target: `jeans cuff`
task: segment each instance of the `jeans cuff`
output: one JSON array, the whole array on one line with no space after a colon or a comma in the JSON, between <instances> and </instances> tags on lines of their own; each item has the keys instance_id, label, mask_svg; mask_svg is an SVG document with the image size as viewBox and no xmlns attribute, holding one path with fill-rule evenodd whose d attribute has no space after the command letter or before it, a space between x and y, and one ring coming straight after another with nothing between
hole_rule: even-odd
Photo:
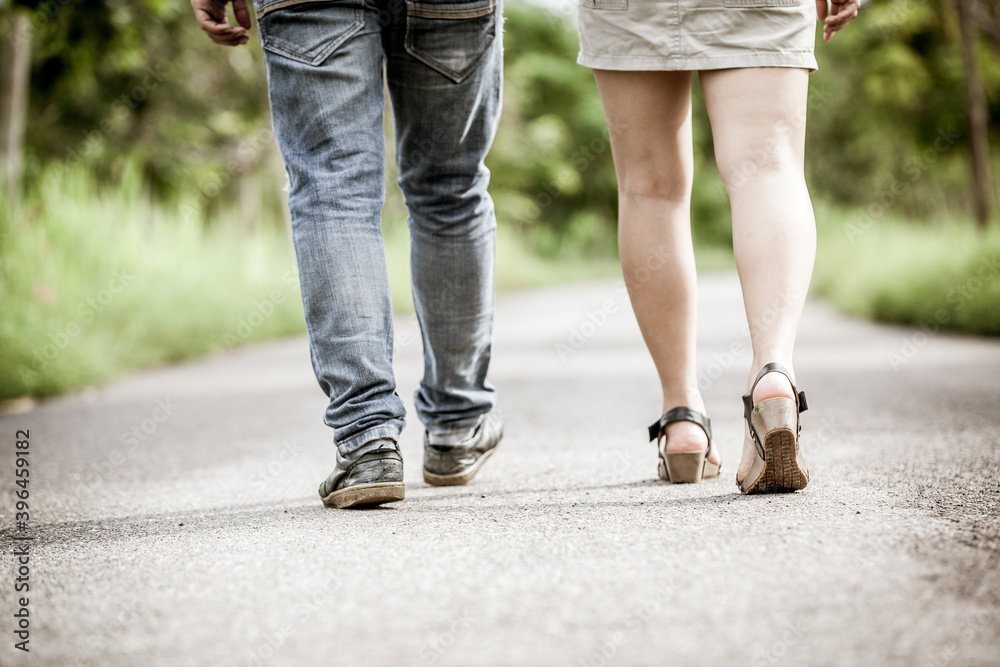
<instances>
[{"instance_id":1,"label":"jeans cuff","mask_svg":"<svg viewBox=\"0 0 1000 667\"><path fill-rule=\"evenodd\" d=\"M401 425L397 422L389 422L384 424L371 428L353 437L346 441L336 443L338 450L343 456L347 456L361 447L366 443L379 438L387 438L392 440L398 442L401 430Z\"/></svg>"}]
</instances>

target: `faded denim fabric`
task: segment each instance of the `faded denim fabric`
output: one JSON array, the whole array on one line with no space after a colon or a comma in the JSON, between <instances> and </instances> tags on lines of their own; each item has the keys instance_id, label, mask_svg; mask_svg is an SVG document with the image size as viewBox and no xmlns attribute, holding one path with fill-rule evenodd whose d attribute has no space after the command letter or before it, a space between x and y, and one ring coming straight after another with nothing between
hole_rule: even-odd
<instances>
[{"instance_id":1,"label":"faded denim fabric","mask_svg":"<svg viewBox=\"0 0 1000 667\"><path fill-rule=\"evenodd\" d=\"M320 385L330 399L324 417L343 456L376 438L397 438L406 420L392 370L393 324L380 220L384 196L383 84L387 85L394 115L399 181L409 213L413 294L424 347L424 376L414 398L419 418L431 431L470 428L496 403L495 390L486 379L490 359L494 294L495 215L487 187L490 175L483 161L495 135L501 107L502 65L501 11L495 0L400 2L396 0L342 0L315 2L257 0L258 26L265 54L274 129L290 180L289 206L313 367Z\"/></svg>"}]
</instances>

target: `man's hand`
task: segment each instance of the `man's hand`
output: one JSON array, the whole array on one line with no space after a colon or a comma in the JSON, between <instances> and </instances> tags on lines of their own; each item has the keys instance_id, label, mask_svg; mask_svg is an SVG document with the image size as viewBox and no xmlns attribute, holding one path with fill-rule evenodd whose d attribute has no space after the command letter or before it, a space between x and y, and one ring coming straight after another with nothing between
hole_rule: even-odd
<instances>
[{"instance_id":1,"label":"man's hand","mask_svg":"<svg viewBox=\"0 0 1000 667\"><path fill-rule=\"evenodd\" d=\"M861 0L829 0L829 10L828 6L828 0L816 0L817 15L820 20L824 20L824 31L823 38L825 42L829 42L837 31L843 28L858 15Z\"/></svg>"},{"instance_id":2,"label":"man's hand","mask_svg":"<svg viewBox=\"0 0 1000 667\"><path fill-rule=\"evenodd\" d=\"M251 27L251 21L249 11L245 0L231 0L233 5L234 13L239 26L233 26L228 21L226 13L226 6L230 0L191 0L191 4L194 10L200 26L216 44L235 46L245 44L249 39L247 32Z\"/></svg>"}]
</instances>

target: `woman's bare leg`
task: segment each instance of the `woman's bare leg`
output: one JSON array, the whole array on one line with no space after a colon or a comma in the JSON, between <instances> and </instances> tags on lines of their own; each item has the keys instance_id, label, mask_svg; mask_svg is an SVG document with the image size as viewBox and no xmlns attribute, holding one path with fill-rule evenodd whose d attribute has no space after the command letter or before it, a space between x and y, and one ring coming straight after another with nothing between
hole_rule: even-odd
<instances>
[{"instance_id":1,"label":"woman's bare leg","mask_svg":"<svg viewBox=\"0 0 1000 667\"><path fill-rule=\"evenodd\" d=\"M805 70L785 68L750 68L702 72L701 82L712 125L717 163L731 200L735 257L741 282L753 348L753 361L747 388L765 363L779 362L791 372L793 348L813 266L816 244L815 221L803 169L808 74ZM792 397L791 386L784 376L773 372L765 376L754 391L754 402L773 397ZM753 461L753 446L747 429L737 480L745 477Z\"/></svg>"},{"instance_id":2,"label":"woman's bare leg","mask_svg":"<svg viewBox=\"0 0 1000 667\"><path fill-rule=\"evenodd\" d=\"M663 411L682 405L705 413L704 404L697 385L695 350L696 340L695 266L690 227L690 199L693 171L690 72L647 72L594 70L607 120L618 181L619 201L619 247L624 276L638 323L659 375L663 393ZM678 422L668 426L668 451L697 451L706 448L707 438L699 426L689 422ZM712 461L719 463L717 448L713 453Z\"/></svg>"}]
</instances>

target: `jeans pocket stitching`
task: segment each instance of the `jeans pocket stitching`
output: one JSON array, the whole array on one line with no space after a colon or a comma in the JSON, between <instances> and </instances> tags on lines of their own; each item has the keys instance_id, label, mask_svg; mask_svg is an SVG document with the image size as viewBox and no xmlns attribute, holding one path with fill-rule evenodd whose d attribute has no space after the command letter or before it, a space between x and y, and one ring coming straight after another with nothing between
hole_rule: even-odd
<instances>
[{"instance_id":1,"label":"jeans pocket stitching","mask_svg":"<svg viewBox=\"0 0 1000 667\"><path fill-rule=\"evenodd\" d=\"M443 5L426 5L425 3L415 2L408 3L407 12L407 17L450 20L458 20L483 17L496 12L497 4L491 1L484 7L475 7L475 3L462 3L463 10L453 9L454 10L443 9Z\"/></svg>"},{"instance_id":2,"label":"jeans pocket stitching","mask_svg":"<svg viewBox=\"0 0 1000 667\"><path fill-rule=\"evenodd\" d=\"M492 45L496 37L496 24L497 6L496 2L490 2L488 7L461 12L432 11L420 9L421 3L407 2L406 28L404 42L406 52L412 57L447 77L456 83L460 83L479 63ZM478 48L478 52L469 61L463 69L459 71L452 69L433 56L422 52L414 42L414 20L449 21L461 21L473 18L480 18L489 16L493 18L489 26L487 37ZM446 15L446 17L430 18L419 14L432 13ZM476 12L475 17L467 17L463 14ZM417 10L417 14L412 13L415 6Z\"/></svg>"},{"instance_id":3,"label":"jeans pocket stitching","mask_svg":"<svg viewBox=\"0 0 1000 667\"><path fill-rule=\"evenodd\" d=\"M341 33L331 41L314 56L310 57L305 50L297 48L288 41L266 34L266 23L258 21L262 46L266 49L283 56L301 63L312 66L319 66L324 62L341 46L351 37L364 27L364 12L360 9L354 9L354 21Z\"/></svg>"}]
</instances>

